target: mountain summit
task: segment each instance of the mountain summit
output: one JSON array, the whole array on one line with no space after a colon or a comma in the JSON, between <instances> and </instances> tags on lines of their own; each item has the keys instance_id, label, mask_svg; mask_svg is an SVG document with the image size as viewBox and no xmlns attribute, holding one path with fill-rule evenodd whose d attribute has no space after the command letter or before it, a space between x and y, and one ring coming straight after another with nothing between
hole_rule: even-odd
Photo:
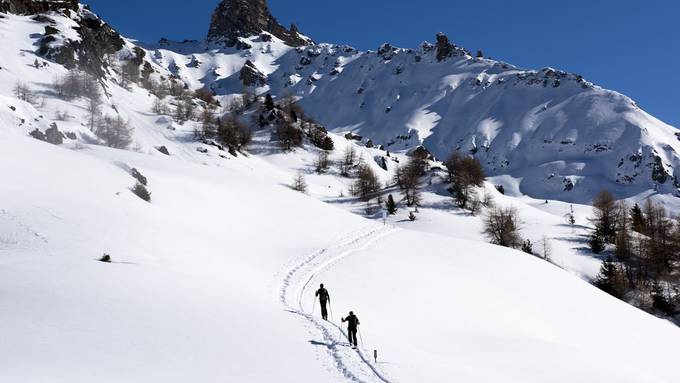
<instances>
[{"instance_id":1,"label":"mountain summit","mask_svg":"<svg viewBox=\"0 0 680 383\"><path fill-rule=\"evenodd\" d=\"M311 40L299 34L297 28L294 24L288 30L283 26L272 16L265 0L222 0L213 13L207 39L211 41L223 42L228 46L235 46L239 37L249 37L264 32L268 32L291 46L300 46L309 44Z\"/></svg>"}]
</instances>

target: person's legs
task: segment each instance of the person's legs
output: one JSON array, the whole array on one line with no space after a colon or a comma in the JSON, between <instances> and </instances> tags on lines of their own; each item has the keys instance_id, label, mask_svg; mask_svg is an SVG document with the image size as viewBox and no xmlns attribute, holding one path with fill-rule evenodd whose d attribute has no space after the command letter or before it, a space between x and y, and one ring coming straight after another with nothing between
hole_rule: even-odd
<instances>
[{"instance_id":1,"label":"person's legs","mask_svg":"<svg viewBox=\"0 0 680 383\"><path fill-rule=\"evenodd\" d=\"M327 302L323 301L321 303L321 308L322 318L325 320L327 320L328 313L327 312L326 303Z\"/></svg>"},{"instance_id":2,"label":"person's legs","mask_svg":"<svg viewBox=\"0 0 680 383\"><path fill-rule=\"evenodd\" d=\"M357 344L357 330L355 329L349 331L349 335L350 344L353 344L356 348Z\"/></svg>"}]
</instances>

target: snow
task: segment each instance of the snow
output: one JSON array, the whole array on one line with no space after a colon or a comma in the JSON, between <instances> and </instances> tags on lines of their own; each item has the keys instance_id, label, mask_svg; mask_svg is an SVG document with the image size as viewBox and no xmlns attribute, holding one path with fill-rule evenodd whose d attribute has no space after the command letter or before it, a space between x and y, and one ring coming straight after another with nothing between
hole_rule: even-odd
<instances>
[{"instance_id":1,"label":"snow","mask_svg":"<svg viewBox=\"0 0 680 383\"><path fill-rule=\"evenodd\" d=\"M82 98L66 102L51 94L51 82L68 71L55 63L35 68L34 42L45 27L25 17L9 15L0 22L6 57L0 66L0 173L4 182L0 191L0 324L4 335L0 347L0 380L11 382L146 382L150 381L347 382L465 381L470 382L571 382L575 381L671 383L680 380L674 361L680 347L679 328L610 297L585 282L597 273L601 260L584 251L591 206L563 201L583 200L599 186L614 184L610 165L578 147L554 156L560 140L598 141L601 136L649 156L661 143L676 148L674 129L628 105L629 99L598 89L559 91L553 102L549 89L486 93L468 83L483 72L482 81L496 82L526 72L488 60L457 58L438 64L430 54L423 57L424 70L414 68L414 51L398 50L390 60L338 46L318 45L311 65L295 69L305 51L251 38L252 50L240 51L207 46L203 42L169 43L146 47L156 69L167 74L172 69L194 89L213 84L223 103L233 96L239 69L248 58L271 78L267 89L279 94L292 89L308 111L339 133L354 129L379 144L395 139L389 153L331 134L336 148L330 158L337 162L348 145L388 184L407 151L422 141L447 150L463 136L481 146L512 143L508 152L489 152L488 157L524 155L489 178L483 189L501 206L515 206L522 219L522 234L537 245L546 236L552 247L552 264L521 252L489 245L481 233L482 219L455 208L438 171L433 171L424 182L424 198L414 223L407 218L411 209L403 206L383 224L381 213L365 214L365 204L348 195L352 179L340 176L335 168L322 175L312 171L318 151L309 145L288 153L277 149L266 131L257 131L249 154L235 157L192 139L195 122L178 125L168 117L149 113L155 97L134 85L127 91L108 79L104 114L119 114L134 127L134 144L129 152L95 145L95 137L82 122L87 117ZM677 198L642 181L625 190L632 202L651 197L680 212ZM43 131L53 123L79 137L56 147L27 136L35 127ZM353 352L337 319L353 309L361 320L361 348ZM313 291L323 281L331 294L333 322L321 322ZM133 167L149 179L150 204L131 193ZM18 80L25 81L38 97L34 104L16 100L12 90ZM310 184L308 196L293 191L287 186L300 171ZM75 38L72 19L51 14L64 36ZM573 180L579 189L575 198L562 193L564 177ZM499 98L517 97L517 105L501 105ZM567 225L565 215L573 209L577 225ZM668 162L676 161L672 150L658 153ZM112 255L113 264L97 262L104 253ZM364 108L356 98L359 87L364 87ZM374 159L387 158L387 171L380 168ZM337 61L341 75L327 75ZM168 147L170 157L155 150L160 145ZM63 111L72 117L61 122L56 116ZM392 186L384 191L398 198L398 190ZM504 185L506 196L496 192L494 185ZM378 363L372 362L372 350L378 349ZM126 51L138 43L126 39ZM596 121L597 127L574 127ZM413 136L397 142L396 135ZM292 77L298 83L283 86Z\"/></svg>"}]
</instances>

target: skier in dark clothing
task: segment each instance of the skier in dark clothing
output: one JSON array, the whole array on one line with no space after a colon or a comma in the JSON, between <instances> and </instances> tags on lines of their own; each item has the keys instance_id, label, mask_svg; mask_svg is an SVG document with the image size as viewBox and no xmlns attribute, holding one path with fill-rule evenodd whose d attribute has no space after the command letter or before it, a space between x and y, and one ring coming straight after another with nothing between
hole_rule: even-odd
<instances>
[{"instance_id":1,"label":"skier in dark clothing","mask_svg":"<svg viewBox=\"0 0 680 383\"><path fill-rule=\"evenodd\" d=\"M315 295L319 297L320 304L321 308L322 318L327 321L328 313L326 308L326 304L330 301L330 297L328 291L325 289L323 284L320 284L320 288L317 290Z\"/></svg>"},{"instance_id":2,"label":"skier in dark clothing","mask_svg":"<svg viewBox=\"0 0 680 383\"><path fill-rule=\"evenodd\" d=\"M350 344L354 344L353 345L355 349L357 346L357 333L358 327L357 327L360 323L358 317L354 315L354 314L351 310L347 318L341 318L342 322L348 322L348 335Z\"/></svg>"}]
</instances>

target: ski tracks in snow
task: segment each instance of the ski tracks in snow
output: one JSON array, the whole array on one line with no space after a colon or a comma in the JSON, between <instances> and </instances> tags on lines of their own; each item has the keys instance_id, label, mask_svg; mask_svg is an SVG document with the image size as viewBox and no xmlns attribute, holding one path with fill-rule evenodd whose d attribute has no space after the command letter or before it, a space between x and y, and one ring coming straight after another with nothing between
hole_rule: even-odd
<instances>
[{"instance_id":1,"label":"ski tracks in snow","mask_svg":"<svg viewBox=\"0 0 680 383\"><path fill-rule=\"evenodd\" d=\"M311 326L313 335L319 339L315 344L325 346L332 365L349 381L360 383L393 383L371 361L361 349L362 345L356 350L352 349L349 345L346 332L337 324L323 320L319 317L305 311L302 302L304 297L314 296L306 290L309 284L319 272L323 271L342 259L357 252L364 250L380 239L396 231L393 227L372 225L368 227L348 233L327 247L320 249L296 262L289 270L284 273L279 292L280 301L288 311L301 317Z\"/></svg>"}]
</instances>

